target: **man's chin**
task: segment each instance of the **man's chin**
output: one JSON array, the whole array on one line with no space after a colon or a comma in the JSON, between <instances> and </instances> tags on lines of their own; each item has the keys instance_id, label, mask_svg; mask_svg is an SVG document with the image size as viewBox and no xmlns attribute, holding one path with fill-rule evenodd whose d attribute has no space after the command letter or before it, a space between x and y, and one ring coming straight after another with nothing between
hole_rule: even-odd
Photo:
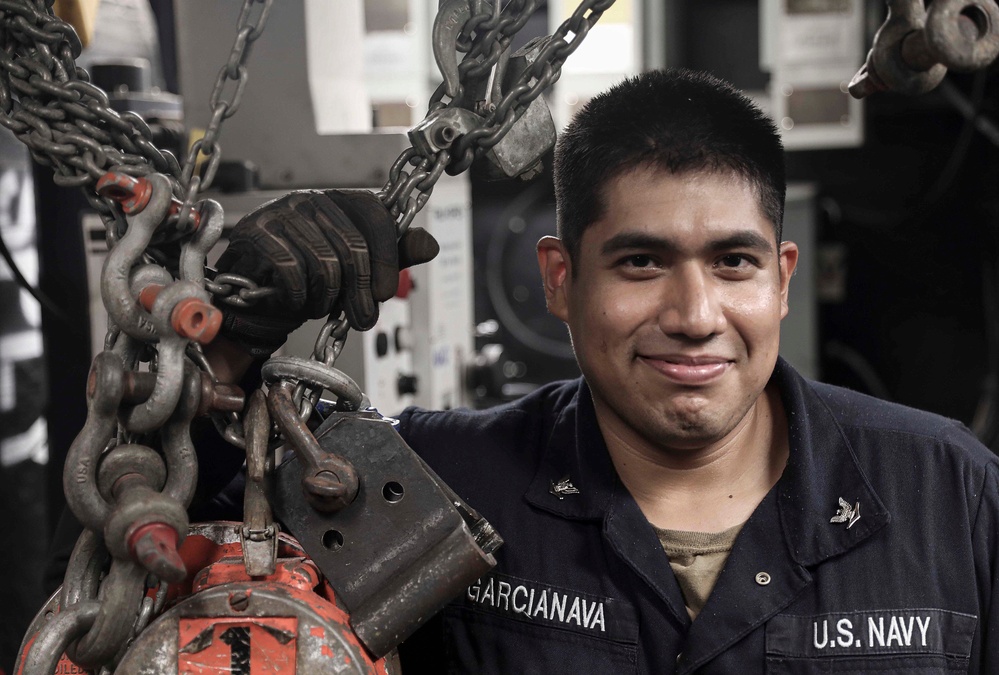
<instances>
[{"instance_id":1,"label":"man's chin","mask_svg":"<svg viewBox=\"0 0 999 675\"><path fill-rule=\"evenodd\" d=\"M661 447L684 451L695 451L710 445L722 439L725 435L727 430L715 420L707 418L703 415L688 415L672 416L659 425L659 429L650 429L651 435Z\"/></svg>"}]
</instances>

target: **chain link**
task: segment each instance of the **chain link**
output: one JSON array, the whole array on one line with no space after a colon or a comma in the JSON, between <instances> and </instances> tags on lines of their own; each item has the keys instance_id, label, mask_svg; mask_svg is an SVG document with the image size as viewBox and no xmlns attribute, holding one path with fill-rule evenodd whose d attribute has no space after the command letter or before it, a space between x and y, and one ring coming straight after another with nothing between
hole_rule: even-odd
<instances>
[{"instance_id":1,"label":"chain link","mask_svg":"<svg viewBox=\"0 0 999 675\"><path fill-rule=\"evenodd\" d=\"M328 320L318 334L310 359L318 362L329 368L333 368L336 361L345 345L350 326L345 317L341 314L338 318ZM298 407L301 419L308 420L320 400L323 389L315 387L310 387L301 381L296 387L293 394L293 400Z\"/></svg>"},{"instance_id":2,"label":"chain link","mask_svg":"<svg viewBox=\"0 0 999 675\"><path fill-rule=\"evenodd\" d=\"M467 170L475 159L499 143L516 123L534 100L559 79L564 61L575 51L605 10L613 4L614 0L583 0L571 16L556 29L535 61L518 76L497 104L477 110L487 114L481 125L457 138L448 150L440 150L430 156L424 155L414 148L406 149L393 164L387 183L377 195L396 219L400 234L404 233L419 210L425 205L441 173L438 169L443 166L451 176ZM451 107L461 107L463 94L471 84L484 80L508 50L513 36L522 28L538 6L538 0L511 0L497 17L493 11L476 12L465 22L455 47L466 54L458 66L461 93L445 103L445 85L441 84L430 98L429 114ZM409 164L416 168L411 171L404 170Z\"/></svg>"},{"instance_id":3,"label":"chain link","mask_svg":"<svg viewBox=\"0 0 999 675\"><path fill-rule=\"evenodd\" d=\"M223 274L216 274L213 279L206 279L205 284L206 289L215 297L216 301L229 306L244 308L252 306L262 299L275 295L278 289L272 287L262 287L246 277L239 275L227 273Z\"/></svg>"},{"instance_id":4,"label":"chain link","mask_svg":"<svg viewBox=\"0 0 999 675\"><path fill-rule=\"evenodd\" d=\"M184 168L182 182L185 187L184 202L180 212L178 228L182 229L199 194L212 184L221 160L221 147L218 141L223 122L238 111L248 78L246 64L252 44L263 32L272 4L272 0L244 0L237 24L237 35L226 62L219 72L209 102L211 117L203 136L191 146ZM207 163L203 177L195 174L200 153Z\"/></svg>"}]
</instances>

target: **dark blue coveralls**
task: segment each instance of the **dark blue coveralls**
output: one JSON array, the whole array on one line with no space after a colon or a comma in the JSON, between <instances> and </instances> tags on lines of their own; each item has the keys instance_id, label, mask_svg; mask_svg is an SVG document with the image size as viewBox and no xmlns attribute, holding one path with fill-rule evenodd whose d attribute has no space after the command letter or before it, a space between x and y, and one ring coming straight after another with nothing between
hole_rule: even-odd
<instances>
[{"instance_id":1,"label":"dark blue coveralls","mask_svg":"<svg viewBox=\"0 0 999 675\"><path fill-rule=\"evenodd\" d=\"M406 411L401 418L401 434L453 489L484 515L505 538L494 573L472 586L402 647L404 672L591 674L596 673L999 673L999 545L999 460L957 422L803 379L783 360L774 373L789 419L790 456L785 472L742 529L715 588L695 622L689 620L679 588L657 536L615 473L597 425L587 385L581 381L551 384L515 403L484 411Z\"/></svg>"}]
</instances>

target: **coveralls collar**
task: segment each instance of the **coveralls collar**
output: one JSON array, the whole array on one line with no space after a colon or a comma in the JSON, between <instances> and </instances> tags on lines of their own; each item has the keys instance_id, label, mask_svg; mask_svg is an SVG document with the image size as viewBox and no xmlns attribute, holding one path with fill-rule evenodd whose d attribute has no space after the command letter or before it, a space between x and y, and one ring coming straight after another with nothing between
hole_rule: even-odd
<instances>
[{"instance_id":1,"label":"coveralls collar","mask_svg":"<svg viewBox=\"0 0 999 675\"><path fill-rule=\"evenodd\" d=\"M811 566L847 551L888 524L892 518L859 464L853 448L826 402L787 362L780 358L774 373L788 417L790 453L786 469L775 487L787 547L795 561L804 566ZM860 505L859 520L835 523L831 519L839 512L841 498L851 506Z\"/></svg>"},{"instance_id":2,"label":"coveralls collar","mask_svg":"<svg viewBox=\"0 0 999 675\"><path fill-rule=\"evenodd\" d=\"M887 524L891 518L858 464L855 453L831 411L814 390L787 362L779 358L772 377L780 390L788 420L790 453L786 469L769 496L775 495L785 546L795 563L810 566L848 550ZM604 519L613 501L630 497L617 475L597 423L590 390L585 381L580 377L576 393L557 418L535 477L525 495L530 503L553 514L572 519ZM852 505L861 504L860 518L851 526L830 523L831 517L837 514L840 498ZM556 494L553 486L567 478L578 494Z\"/></svg>"}]
</instances>

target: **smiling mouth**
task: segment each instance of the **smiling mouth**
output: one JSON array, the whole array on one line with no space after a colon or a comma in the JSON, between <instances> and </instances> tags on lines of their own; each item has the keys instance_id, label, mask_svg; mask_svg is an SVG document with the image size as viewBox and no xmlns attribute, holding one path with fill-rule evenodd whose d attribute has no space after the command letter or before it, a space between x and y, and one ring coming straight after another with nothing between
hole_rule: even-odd
<instances>
[{"instance_id":1,"label":"smiling mouth","mask_svg":"<svg viewBox=\"0 0 999 675\"><path fill-rule=\"evenodd\" d=\"M692 386L709 384L721 378L733 364L732 360L717 357L653 356L647 356L639 355L638 360L653 368L669 380L677 384Z\"/></svg>"}]
</instances>

